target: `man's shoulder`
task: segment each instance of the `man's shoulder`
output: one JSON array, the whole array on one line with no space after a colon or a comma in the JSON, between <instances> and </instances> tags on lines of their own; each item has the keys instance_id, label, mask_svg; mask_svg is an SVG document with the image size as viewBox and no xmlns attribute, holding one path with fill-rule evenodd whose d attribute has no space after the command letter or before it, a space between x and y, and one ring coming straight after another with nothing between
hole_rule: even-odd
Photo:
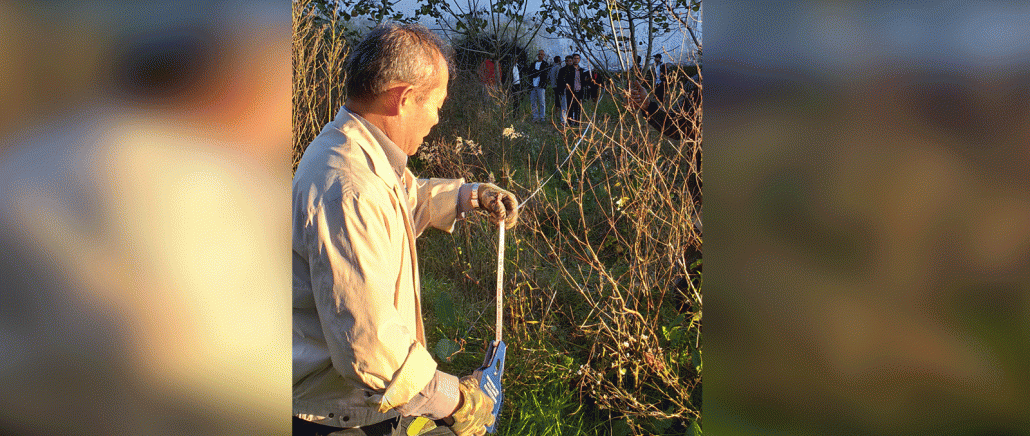
<instances>
[{"instance_id":1,"label":"man's shoulder","mask_svg":"<svg viewBox=\"0 0 1030 436\"><path fill-rule=\"evenodd\" d=\"M330 195L334 197L346 195L357 196L362 193L369 194L387 190L385 182L376 174L371 153L378 146L363 130L358 121L354 120L340 123L333 121L316 137L305 151L294 177L294 188L296 192L302 185L309 192L313 189L321 195Z\"/></svg>"}]
</instances>

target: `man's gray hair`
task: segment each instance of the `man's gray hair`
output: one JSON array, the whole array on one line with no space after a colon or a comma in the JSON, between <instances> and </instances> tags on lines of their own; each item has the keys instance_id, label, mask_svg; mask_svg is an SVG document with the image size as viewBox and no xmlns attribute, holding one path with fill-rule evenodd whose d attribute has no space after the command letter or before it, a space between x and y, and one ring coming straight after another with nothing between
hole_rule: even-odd
<instances>
[{"instance_id":1,"label":"man's gray hair","mask_svg":"<svg viewBox=\"0 0 1030 436\"><path fill-rule=\"evenodd\" d=\"M410 24L385 23L376 27L352 50L346 65L346 87L348 98L363 100L375 97L388 90L389 85L394 82L403 82L415 86L417 99L421 100L427 96L437 77L436 53L440 53L450 69L453 57L450 47L437 35L422 25Z\"/></svg>"}]
</instances>

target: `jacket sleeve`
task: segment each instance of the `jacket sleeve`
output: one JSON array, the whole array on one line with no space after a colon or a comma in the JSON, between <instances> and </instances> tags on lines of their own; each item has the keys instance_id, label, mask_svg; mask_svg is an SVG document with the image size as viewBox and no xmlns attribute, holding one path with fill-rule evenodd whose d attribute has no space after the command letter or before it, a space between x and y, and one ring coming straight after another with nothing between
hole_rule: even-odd
<instances>
[{"instance_id":1,"label":"jacket sleeve","mask_svg":"<svg viewBox=\"0 0 1030 436\"><path fill-rule=\"evenodd\" d=\"M548 66L546 61L540 61L540 69L535 68L536 62L530 64L531 71L529 77L530 81L531 79L539 77L540 79L540 83L544 83L547 78L547 70Z\"/></svg>"},{"instance_id":2,"label":"jacket sleeve","mask_svg":"<svg viewBox=\"0 0 1030 436\"><path fill-rule=\"evenodd\" d=\"M412 211L412 218L416 236L421 234L427 227L431 226L447 232L452 232L458 215L458 193L464 181L463 179L442 179L438 178L424 179L414 179L409 170L405 169L405 178L414 181L414 189L409 188L409 205Z\"/></svg>"},{"instance_id":3,"label":"jacket sleeve","mask_svg":"<svg viewBox=\"0 0 1030 436\"><path fill-rule=\"evenodd\" d=\"M379 405L381 412L404 404L416 395L433 379L437 364L428 351L417 339L417 333L409 329L394 305L397 278L396 267L398 256L393 248L404 247L405 225L394 217L395 211L382 208L391 201L383 195L344 191L340 200L325 202L320 210L314 212L312 225L315 232L308 249L314 299L333 366L345 377L356 380L372 390L384 392Z\"/></svg>"}]
</instances>

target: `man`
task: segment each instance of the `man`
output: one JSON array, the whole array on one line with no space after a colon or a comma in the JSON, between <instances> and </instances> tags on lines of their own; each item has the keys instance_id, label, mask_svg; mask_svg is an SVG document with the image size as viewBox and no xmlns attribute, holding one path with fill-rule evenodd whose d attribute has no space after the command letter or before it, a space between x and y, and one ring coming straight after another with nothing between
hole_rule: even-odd
<instances>
[{"instance_id":1,"label":"man","mask_svg":"<svg viewBox=\"0 0 1030 436\"><path fill-rule=\"evenodd\" d=\"M538 59L530 66L528 76L531 82L531 91L530 98L532 118L533 122L543 122L546 117L546 106L545 108L546 96L547 76L549 65L545 59L545 51L541 49L537 55Z\"/></svg>"},{"instance_id":2,"label":"man","mask_svg":"<svg viewBox=\"0 0 1030 436\"><path fill-rule=\"evenodd\" d=\"M573 54L571 60L565 68L559 73L565 90L565 97L567 101L567 120L563 124L576 124L580 121L581 103L583 96L583 92L589 80L587 75L581 69L579 64L581 59L579 54Z\"/></svg>"},{"instance_id":3,"label":"man","mask_svg":"<svg viewBox=\"0 0 1030 436\"><path fill-rule=\"evenodd\" d=\"M666 65L662 62L662 54L654 54L653 86L654 94L659 104L663 104L665 101L665 97L667 85L667 76L666 78L667 69Z\"/></svg>"},{"instance_id":4,"label":"man","mask_svg":"<svg viewBox=\"0 0 1030 436\"><path fill-rule=\"evenodd\" d=\"M559 80L560 71L563 68L561 64L561 59L558 55L553 58L554 65L552 65L548 74L548 79L552 88L555 99L554 104L554 114L560 114L561 122L564 126L566 114L566 105L564 97L564 86ZM566 56L566 64L571 63L571 56Z\"/></svg>"},{"instance_id":5,"label":"man","mask_svg":"<svg viewBox=\"0 0 1030 436\"><path fill-rule=\"evenodd\" d=\"M434 125L447 94L450 51L440 38L420 25L385 24L374 29L352 51L346 66L348 97L344 107L305 150L293 180L293 394L294 434L441 434L478 435L493 422L491 403L471 377L459 378L436 370L437 364L426 349L415 239L428 225L450 232L457 218L478 207L488 211L493 221L511 227L517 222L517 201L512 194L490 184L469 184L460 179L416 179L405 165Z\"/></svg>"}]
</instances>

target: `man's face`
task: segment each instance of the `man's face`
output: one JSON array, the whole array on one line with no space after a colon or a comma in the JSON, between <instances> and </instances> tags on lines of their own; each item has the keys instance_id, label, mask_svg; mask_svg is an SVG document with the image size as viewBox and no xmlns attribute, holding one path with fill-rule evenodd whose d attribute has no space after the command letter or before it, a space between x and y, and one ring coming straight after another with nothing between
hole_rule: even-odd
<instances>
[{"instance_id":1,"label":"man's face","mask_svg":"<svg viewBox=\"0 0 1030 436\"><path fill-rule=\"evenodd\" d=\"M573 65L578 67L581 59L580 56L573 56L572 63Z\"/></svg>"},{"instance_id":2,"label":"man's face","mask_svg":"<svg viewBox=\"0 0 1030 436\"><path fill-rule=\"evenodd\" d=\"M407 155L414 155L425 138L431 130L439 121L439 111L447 96L447 86L449 78L449 74L446 63L442 56L437 55L437 80L421 102L414 94L411 99L402 105L402 116L403 114L401 137L394 141Z\"/></svg>"},{"instance_id":3,"label":"man's face","mask_svg":"<svg viewBox=\"0 0 1030 436\"><path fill-rule=\"evenodd\" d=\"M541 51L538 51L538 60L543 61L545 58L545 53L543 50L539 50Z\"/></svg>"},{"instance_id":4,"label":"man's face","mask_svg":"<svg viewBox=\"0 0 1030 436\"><path fill-rule=\"evenodd\" d=\"M572 58L567 58L565 59L565 63L567 66L571 66L572 64Z\"/></svg>"}]
</instances>

